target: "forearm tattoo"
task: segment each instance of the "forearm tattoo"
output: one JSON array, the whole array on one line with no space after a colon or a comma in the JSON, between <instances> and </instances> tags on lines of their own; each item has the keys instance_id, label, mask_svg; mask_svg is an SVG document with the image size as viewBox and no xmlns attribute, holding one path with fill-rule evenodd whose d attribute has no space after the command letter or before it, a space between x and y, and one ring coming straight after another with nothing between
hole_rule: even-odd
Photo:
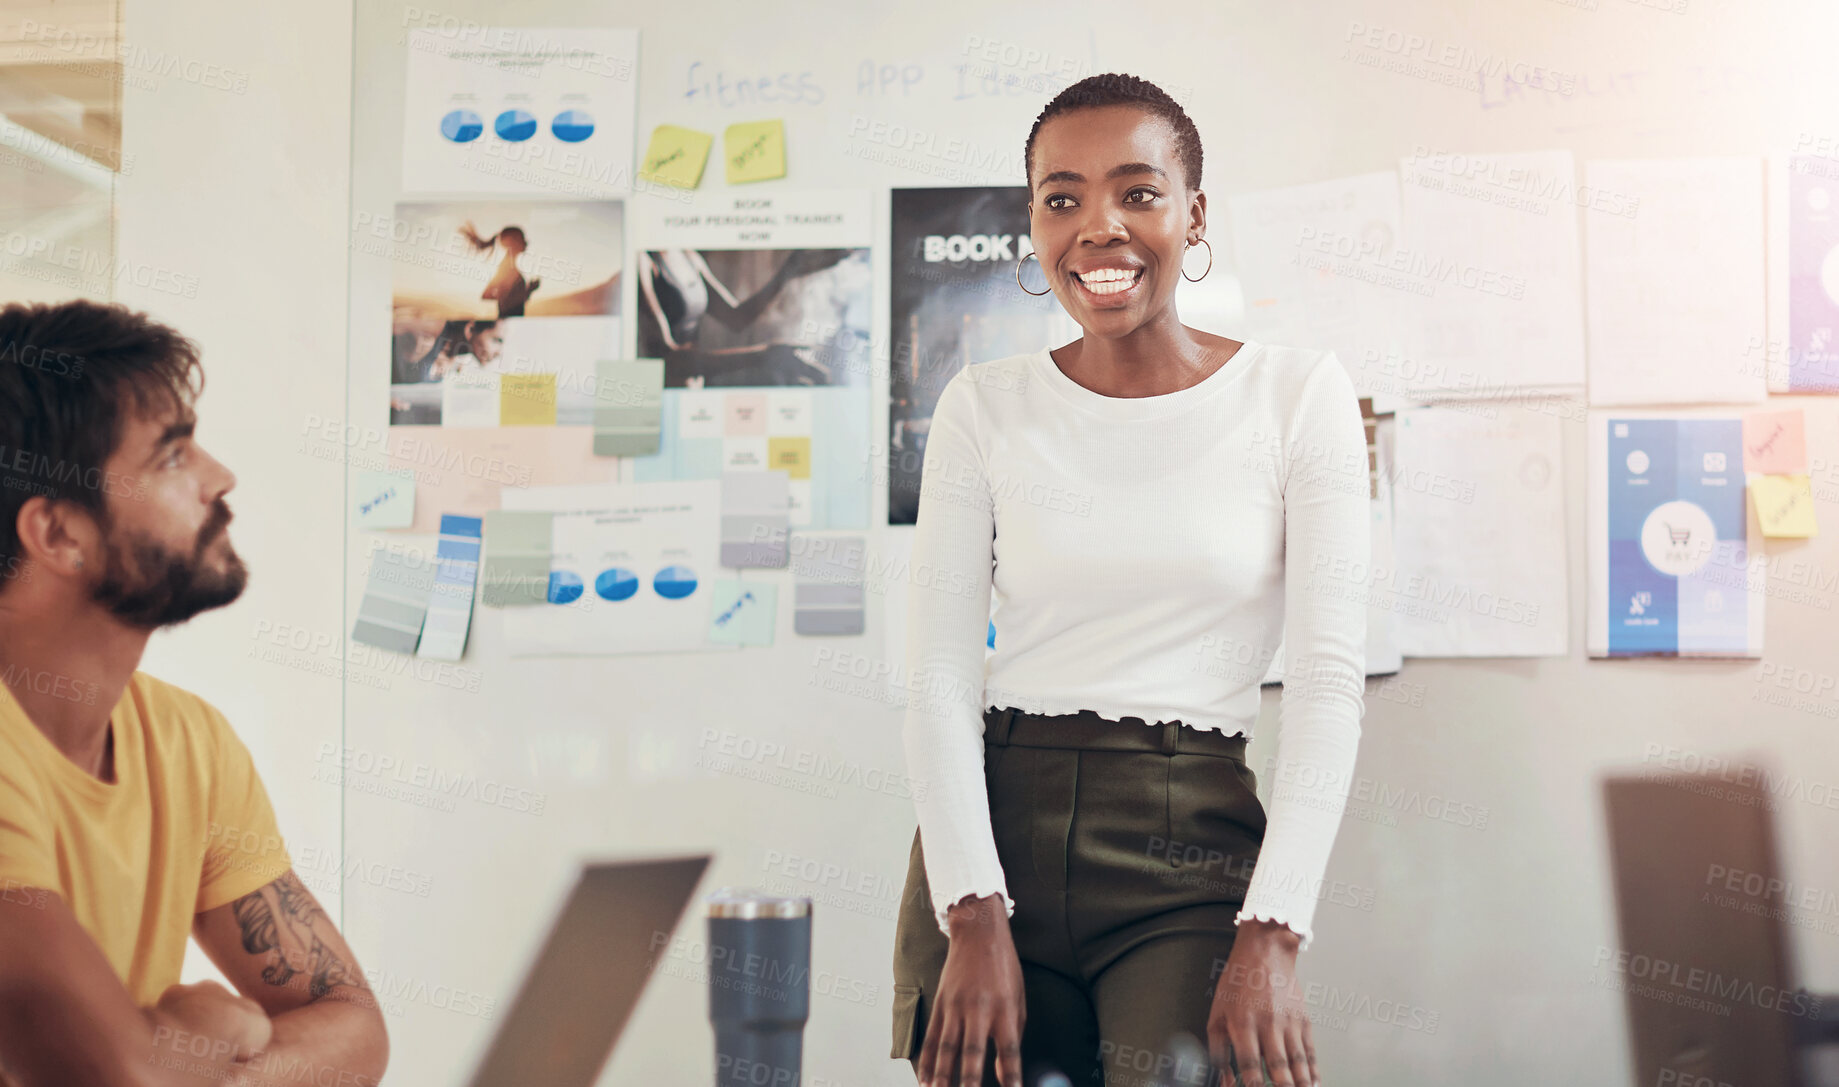
<instances>
[{"instance_id":1,"label":"forearm tattoo","mask_svg":"<svg viewBox=\"0 0 1839 1087\"><path fill-rule=\"evenodd\" d=\"M367 991L368 987L360 972L354 969L320 938L319 926L331 924L324 912L313 900L291 870L268 885L234 902L231 910L240 927L242 947L251 954L266 956L261 978L270 985L305 984L311 997L317 1000L341 986ZM304 982L294 982L295 977L304 977Z\"/></svg>"}]
</instances>

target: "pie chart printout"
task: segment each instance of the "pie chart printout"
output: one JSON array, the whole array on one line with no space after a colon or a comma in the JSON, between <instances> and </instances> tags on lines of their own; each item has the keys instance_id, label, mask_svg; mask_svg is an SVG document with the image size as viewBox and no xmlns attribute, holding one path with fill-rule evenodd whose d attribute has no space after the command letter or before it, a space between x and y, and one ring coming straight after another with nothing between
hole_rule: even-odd
<instances>
[{"instance_id":1,"label":"pie chart printout","mask_svg":"<svg viewBox=\"0 0 1839 1087\"><path fill-rule=\"evenodd\" d=\"M536 118L528 112L520 109L509 109L500 113L495 122L495 131L500 138L510 142L521 142L529 140L539 130Z\"/></svg>"},{"instance_id":2,"label":"pie chart printout","mask_svg":"<svg viewBox=\"0 0 1839 1087\"><path fill-rule=\"evenodd\" d=\"M571 109L562 112L555 117L551 125L552 134L558 139L565 142L576 143L586 140L593 134L595 125L592 118L586 111Z\"/></svg>"},{"instance_id":3,"label":"pie chart printout","mask_svg":"<svg viewBox=\"0 0 1839 1087\"><path fill-rule=\"evenodd\" d=\"M568 570L552 570L549 580L548 601L553 604L569 604L580 598L584 589L582 580L578 574Z\"/></svg>"},{"instance_id":4,"label":"pie chart printout","mask_svg":"<svg viewBox=\"0 0 1839 1087\"><path fill-rule=\"evenodd\" d=\"M689 596L696 591L698 584L694 571L689 566L673 565L659 571L653 581L653 586L658 595L667 599L681 599Z\"/></svg>"},{"instance_id":5,"label":"pie chart printout","mask_svg":"<svg viewBox=\"0 0 1839 1087\"><path fill-rule=\"evenodd\" d=\"M640 581L636 574L629 570L621 568L611 568L601 572L597 577L595 583L596 594L603 599L614 602L630 599L638 592Z\"/></svg>"},{"instance_id":6,"label":"pie chart printout","mask_svg":"<svg viewBox=\"0 0 1839 1087\"><path fill-rule=\"evenodd\" d=\"M470 110L456 109L442 117L440 126L442 136L453 143L466 143L477 139L483 132L483 121L479 114Z\"/></svg>"}]
</instances>

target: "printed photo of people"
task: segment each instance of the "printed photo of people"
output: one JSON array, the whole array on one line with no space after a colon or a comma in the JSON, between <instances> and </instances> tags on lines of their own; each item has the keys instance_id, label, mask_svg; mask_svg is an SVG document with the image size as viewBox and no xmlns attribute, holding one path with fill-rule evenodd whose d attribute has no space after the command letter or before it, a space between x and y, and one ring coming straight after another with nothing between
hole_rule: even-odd
<instances>
[{"instance_id":1,"label":"printed photo of people","mask_svg":"<svg viewBox=\"0 0 1839 1087\"><path fill-rule=\"evenodd\" d=\"M927 431L935 404L946 383L964 367L1077 339L1078 333L1052 295L1030 296L1017 283L1017 263L1029 250L1028 191L1025 186L894 189L891 195L891 330L888 524L913 525L916 521ZM1033 260L1021 265L1021 282L1031 291L1046 291L1046 280Z\"/></svg>"},{"instance_id":2,"label":"printed photo of people","mask_svg":"<svg viewBox=\"0 0 1839 1087\"><path fill-rule=\"evenodd\" d=\"M623 206L619 201L457 200L398 203L391 228L392 284L391 425L441 425L443 384L450 378L509 372L592 372L597 358L525 357L531 353L507 350L507 340L532 344L579 344L600 338L593 335L544 336L532 323L597 319L596 328L617 329L623 244Z\"/></svg>"},{"instance_id":3,"label":"printed photo of people","mask_svg":"<svg viewBox=\"0 0 1839 1087\"><path fill-rule=\"evenodd\" d=\"M639 253L637 350L639 356L665 360L665 387L766 386L867 386L872 280L868 248L737 250L660 249Z\"/></svg>"}]
</instances>

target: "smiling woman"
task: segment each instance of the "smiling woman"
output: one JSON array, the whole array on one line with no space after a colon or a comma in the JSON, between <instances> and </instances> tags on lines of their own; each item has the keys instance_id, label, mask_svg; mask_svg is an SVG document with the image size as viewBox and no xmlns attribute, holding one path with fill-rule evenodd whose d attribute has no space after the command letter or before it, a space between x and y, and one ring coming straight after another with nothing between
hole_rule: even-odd
<instances>
[{"instance_id":1,"label":"smiling woman","mask_svg":"<svg viewBox=\"0 0 1839 1087\"><path fill-rule=\"evenodd\" d=\"M903 729L910 776L926 783L896 936L893 1057L910 1059L922 1084L1135 1082L1149 1069L1166 1081L1213 1085L1222 1074L1289 1087L1317 1085L1312 1034L1295 972L1349 784L1362 711L1366 613L1356 594L1310 583L1310 571L1370 555L1364 431L1352 383L1332 354L1224 339L1183 325L1174 307L1178 277L1203 278L1211 263L1199 136L1183 109L1152 83L1109 73L1074 83L1044 108L1027 141L1031 254L1082 335L1069 345L969 366L943 389L933 416L913 552L915 564L961 572L990 593L910 595L907 664L917 689L978 694L910 704ZM1244 753L1280 639L1287 645L1276 791L1268 818ZM1079 517L1019 496L1015 481L1081 494ZM1195 657L1225 646L1246 668L1195 668ZM986 607L1000 589L995 652L985 661ZM1195 246L1210 253L1197 276L1182 267ZM1284 456L1246 457L1275 434Z\"/></svg>"},{"instance_id":2,"label":"smiling woman","mask_svg":"<svg viewBox=\"0 0 1839 1087\"><path fill-rule=\"evenodd\" d=\"M1151 348L1182 329L1172 301L1187 249L1206 244L1206 196L1200 189L1202 153L1198 135L1186 112L1151 84L1124 76L1100 77L1069 88L1038 118L1027 142L1034 252L1063 307L1096 337L1125 339L1126 350ZM1073 376L1076 369L1094 380L1080 383L1100 389L1125 373L1093 371L1098 359L1080 361L1082 339L1056 360ZM1198 375L1176 353L1158 351L1179 389L1204 378L1219 360L1204 362ZM1138 380L1151 377L1153 369L1136 365L1128 371ZM1216 357L1231 341L1207 336ZM1110 395L1134 396L1154 393L1121 391Z\"/></svg>"}]
</instances>

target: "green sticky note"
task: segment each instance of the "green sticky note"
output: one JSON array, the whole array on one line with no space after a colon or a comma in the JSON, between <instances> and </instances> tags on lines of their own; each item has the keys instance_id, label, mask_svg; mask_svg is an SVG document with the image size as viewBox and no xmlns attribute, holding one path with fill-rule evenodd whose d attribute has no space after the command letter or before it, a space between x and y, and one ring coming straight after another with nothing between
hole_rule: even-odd
<instances>
[{"instance_id":1,"label":"green sticky note","mask_svg":"<svg viewBox=\"0 0 1839 1087\"><path fill-rule=\"evenodd\" d=\"M554 514L550 512L487 510L483 519L483 550L480 575L482 591L481 604L494 607L541 604L547 602Z\"/></svg>"},{"instance_id":2,"label":"green sticky note","mask_svg":"<svg viewBox=\"0 0 1839 1087\"><path fill-rule=\"evenodd\" d=\"M776 586L769 582L717 579L712 582L710 625L706 640L716 643L765 646L773 645L776 610Z\"/></svg>"},{"instance_id":3,"label":"green sticky note","mask_svg":"<svg viewBox=\"0 0 1839 1087\"><path fill-rule=\"evenodd\" d=\"M408 528L412 525L415 502L415 481L412 471L368 470L356 473L352 493L357 525L364 528Z\"/></svg>"},{"instance_id":4,"label":"green sticky note","mask_svg":"<svg viewBox=\"0 0 1839 1087\"><path fill-rule=\"evenodd\" d=\"M724 152L726 163L726 179L730 184L784 178L786 171L784 133L782 120L738 123L728 126L724 134Z\"/></svg>"},{"instance_id":5,"label":"green sticky note","mask_svg":"<svg viewBox=\"0 0 1839 1087\"><path fill-rule=\"evenodd\" d=\"M713 140L711 134L671 125L660 125L655 128L637 174L641 179L682 188L694 188L698 186Z\"/></svg>"},{"instance_id":6,"label":"green sticky note","mask_svg":"<svg viewBox=\"0 0 1839 1087\"><path fill-rule=\"evenodd\" d=\"M664 361L660 359L619 360L603 358L597 361L593 447L594 455L605 457L636 457L656 454L660 449Z\"/></svg>"}]
</instances>

